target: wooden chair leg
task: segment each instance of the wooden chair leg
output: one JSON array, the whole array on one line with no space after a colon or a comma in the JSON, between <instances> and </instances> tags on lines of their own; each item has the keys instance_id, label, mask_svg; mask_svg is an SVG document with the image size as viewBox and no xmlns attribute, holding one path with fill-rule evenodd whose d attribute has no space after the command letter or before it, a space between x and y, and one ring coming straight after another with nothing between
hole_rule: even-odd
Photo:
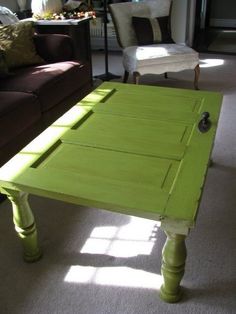
<instances>
[{"instance_id":1,"label":"wooden chair leg","mask_svg":"<svg viewBox=\"0 0 236 314\"><path fill-rule=\"evenodd\" d=\"M133 72L133 80L134 84L137 84L138 86L139 82L140 74L137 72Z\"/></svg>"},{"instance_id":2,"label":"wooden chair leg","mask_svg":"<svg viewBox=\"0 0 236 314\"><path fill-rule=\"evenodd\" d=\"M127 83L129 75L129 71L128 73L125 69L123 80L123 83Z\"/></svg>"},{"instance_id":3,"label":"wooden chair leg","mask_svg":"<svg viewBox=\"0 0 236 314\"><path fill-rule=\"evenodd\" d=\"M194 72L195 70L194 84L194 88L197 90L199 90L198 84L200 73L200 68L199 64L195 67Z\"/></svg>"}]
</instances>

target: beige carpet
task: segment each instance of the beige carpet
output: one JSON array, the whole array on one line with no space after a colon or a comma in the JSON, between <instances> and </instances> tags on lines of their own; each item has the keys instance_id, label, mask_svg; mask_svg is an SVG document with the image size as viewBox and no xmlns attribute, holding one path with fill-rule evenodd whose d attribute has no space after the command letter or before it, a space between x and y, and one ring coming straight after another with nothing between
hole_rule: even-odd
<instances>
[{"instance_id":1,"label":"beige carpet","mask_svg":"<svg viewBox=\"0 0 236 314\"><path fill-rule=\"evenodd\" d=\"M162 302L158 297L160 278L161 252L165 237L156 222L108 212L101 210L76 206L61 202L31 196L30 201L37 222L40 242L44 252L42 260L33 264L25 264L21 257L21 247L13 227L10 204L6 201L0 205L0 314L7 314L215 314L232 314L236 312L236 226L236 144L235 140L236 128L236 86L236 56L206 54L201 56L201 71L200 88L204 90L219 91L225 95L213 154L214 166L209 170L201 203L197 225L187 239L188 256L183 284L185 292L182 302L173 305ZM169 79L165 80L163 76L145 76L140 83L165 86L193 88L193 70L180 73L169 73ZM109 71L116 74L122 74L121 58L119 54L112 54L109 58ZM104 70L104 57L100 52L93 56L94 75L102 74Z\"/></svg>"},{"instance_id":2,"label":"beige carpet","mask_svg":"<svg viewBox=\"0 0 236 314\"><path fill-rule=\"evenodd\" d=\"M208 50L208 51L232 53L236 53L236 31L223 31L218 35L217 35L216 39L209 45Z\"/></svg>"}]
</instances>

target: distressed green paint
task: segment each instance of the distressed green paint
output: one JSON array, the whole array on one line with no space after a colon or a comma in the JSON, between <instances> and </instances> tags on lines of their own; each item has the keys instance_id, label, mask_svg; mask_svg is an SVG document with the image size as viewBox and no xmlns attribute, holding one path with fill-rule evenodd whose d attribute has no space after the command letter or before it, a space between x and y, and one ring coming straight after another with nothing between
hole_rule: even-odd
<instances>
[{"instance_id":1,"label":"distressed green paint","mask_svg":"<svg viewBox=\"0 0 236 314\"><path fill-rule=\"evenodd\" d=\"M167 302L172 303L179 301L182 297L182 293L180 285L181 280L184 274L186 256L187 256L186 248L185 243L185 235L179 235L174 233L166 232L167 238L166 242L163 248L162 259L163 257L161 270L164 282L160 290L160 296L163 300Z\"/></svg>"},{"instance_id":2,"label":"distressed green paint","mask_svg":"<svg viewBox=\"0 0 236 314\"><path fill-rule=\"evenodd\" d=\"M202 191L208 168L220 111L222 96L218 93L105 82L55 123L30 145L17 155L7 164L0 169L0 188L2 192L10 195L13 206L14 219L25 247L25 255L35 260L41 255L37 244L35 223L26 198L21 191L73 203L161 221L161 227L167 234L167 241L163 251L163 260L162 271L164 283L161 289L161 298L168 302L177 302L180 297L180 282L183 275L186 252L184 238L195 224ZM201 133L197 126L204 111L209 111L212 125L208 133Z\"/></svg>"},{"instance_id":3,"label":"distressed green paint","mask_svg":"<svg viewBox=\"0 0 236 314\"><path fill-rule=\"evenodd\" d=\"M23 257L26 262L34 262L41 258L42 253L38 246L37 233L36 227L33 214L28 203L28 194L23 192L14 191L8 190L4 190L7 194L8 198L12 204L13 216L13 220L15 227L17 233L21 240L23 247Z\"/></svg>"}]
</instances>

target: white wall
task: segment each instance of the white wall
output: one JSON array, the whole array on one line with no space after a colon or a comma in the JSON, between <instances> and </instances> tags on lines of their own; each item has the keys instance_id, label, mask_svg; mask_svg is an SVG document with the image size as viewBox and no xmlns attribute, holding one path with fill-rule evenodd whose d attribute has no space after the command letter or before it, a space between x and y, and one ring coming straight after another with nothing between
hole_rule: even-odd
<instances>
[{"instance_id":1,"label":"white wall","mask_svg":"<svg viewBox=\"0 0 236 314\"><path fill-rule=\"evenodd\" d=\"M18 8L16 1L17 0L0 0L0 6L3 6L8 8L13 11L16 11Z\"/></svg>"},{"instance_id":2,"label":"white wall","mask_svg":"<svg viewBox=\"0 0 236 314\"><path fill-rule=\"evenodd\" d=\"M172 20L172 35L174 40L178 43L185 43L186 41L186 33L187 13L187 6L188 0L173 0L172 13L171 22Z\"/></svg>"},{"instance_id":3,"label":"white wall","mask_svg":"<svg viewBox=\"0 0 236 314\"><path fill-rule=\"evenodd\" d=\"M189 0L188 5L187 19L186 30L186 43L190 46L192 46L194 38L195 22L196 8L196 4L197 0Z\"/></svg>"},{"instance_id":4,"label":"white wall","mask_svg":"<svg viewBox=\"0 0 236 314\"><path fill-rule=\"evenodd\" d=\"M172 36L176 43L191 45L192 45L194 32L195 14L196 0L173 0L172 15Z\"/></svg>"},{"instance_id":5,"label":"white wall","mask_svg":"<svg viewBox=\"0 0 236 314\"><path fill-rule=\"evenodd\" d=\"M4 6L8 8L14 12L19 11L19 8L17 4L17 0L0 0L0 6ZM28 0L27 7L28 8L30 8L31 2L31 0Z\"/></svg>"}]
</instances>

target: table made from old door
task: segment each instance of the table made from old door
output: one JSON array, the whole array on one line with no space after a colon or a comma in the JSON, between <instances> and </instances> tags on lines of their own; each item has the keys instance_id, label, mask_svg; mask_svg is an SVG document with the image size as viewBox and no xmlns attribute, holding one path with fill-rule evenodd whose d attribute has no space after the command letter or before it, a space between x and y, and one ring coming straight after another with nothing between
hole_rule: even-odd
<instances>
[{"instance_id":1,"label":"table made from old door","mask_svg":"<svg viewBox=\"0 0 236 314\"><path fill-rule=\"evenodd\" d=\"M191 228L195 225L199 203L207 171L219 116L222 97L217 93L106 82L100 86L63 116L5 165L0 170L0 180L1 192L7 195L13 206L13 217L16 229L22 240L25 260L35 262L42 254L38 246L35 222L27 199L28 193L83 205L161 221L161 226L167 236L163 251L162 273L164 282L160 291L161 298L168 302L177 302L181 297L180 282L183 276L186 256L185 238Z\"/></svg>"}]
</instances>

